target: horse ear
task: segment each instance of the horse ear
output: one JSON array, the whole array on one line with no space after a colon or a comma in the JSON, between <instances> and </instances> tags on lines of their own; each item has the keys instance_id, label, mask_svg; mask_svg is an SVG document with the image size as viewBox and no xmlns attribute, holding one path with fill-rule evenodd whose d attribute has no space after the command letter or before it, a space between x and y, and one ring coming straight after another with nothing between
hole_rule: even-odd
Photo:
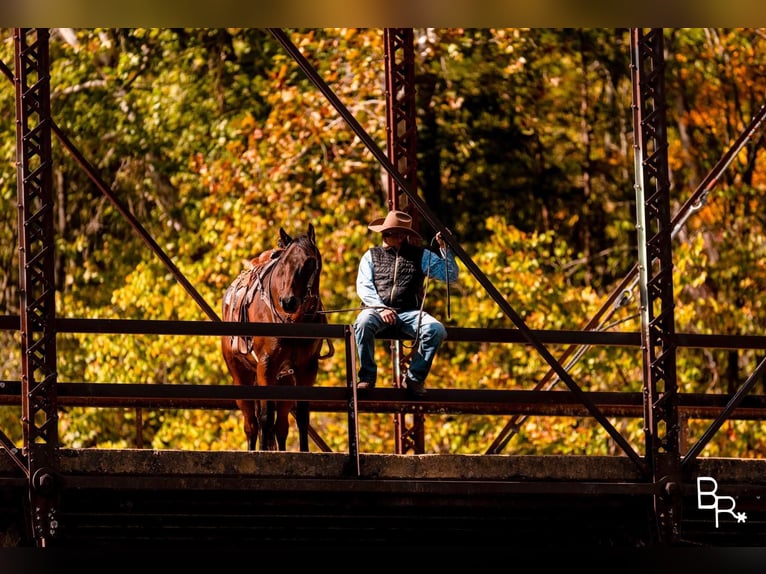
<instances>
[{"instance_id":1,"label":"horse ear","mask_svg":"<svg viewBox=\"0 0 766 574\"><path fill-rule=\"evenodd\" d=\"M309 238L312 243L315 243L315 230L313 224L314 223L309 223L308 227L308 231L307 234Z\"/></svg>"},{"instance_id":2,"label":"horse ear","mask_svg":"<svg viewBox=\"0 0 766 574\"><path fill-rule=\"evenodd\" d=\"M280 227L279 234L280 237L278 243L278 247L283 248L288 246L293 240L286 232L284 228Z\"/></svg>"}]
</instances>

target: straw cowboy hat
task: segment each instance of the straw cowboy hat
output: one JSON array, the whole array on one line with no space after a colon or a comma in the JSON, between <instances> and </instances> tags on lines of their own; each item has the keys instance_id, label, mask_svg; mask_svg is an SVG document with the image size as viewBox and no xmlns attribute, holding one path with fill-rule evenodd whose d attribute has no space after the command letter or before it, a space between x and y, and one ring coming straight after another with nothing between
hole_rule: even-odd
<instances>
[{"instance_id":1,"label":"straw cowboy hat","mask_svg":"<svg viewBox=\"0 0 766 574\"><path fill-rule=\"evenodd\" d=\"M387 214L385 218L379 218L374 220L368 225L368 229L376 232L395 231L406 233L419 238L420 236L416 231L412 229L412 217L408 214L404 212L396 210L392 210Z\"/></svg>"}]
</instances>

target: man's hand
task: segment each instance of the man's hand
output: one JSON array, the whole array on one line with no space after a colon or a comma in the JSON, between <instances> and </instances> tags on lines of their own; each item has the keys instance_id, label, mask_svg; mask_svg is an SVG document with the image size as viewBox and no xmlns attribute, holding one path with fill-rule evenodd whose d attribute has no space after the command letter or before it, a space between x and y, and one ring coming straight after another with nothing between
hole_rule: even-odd
<instances>
[{"instance_id":1,"label":"man's hand","mask_svg":"<svg viewBox=\"0 0 766 574\"><path fill-rule=\"evenodd\" d=\"M384 322L391 325L396 324L397 316L394 310L388 309L382 309L379 314Z\"/></svg>"},{"instance_id":2,"label":"man's hand","mask_svg":"<svg viewBox=\"0 0 766 574\"><path fill-rule=\"evenodd\" d=\"M443 239L440 231L436 235L436 240L440 249L442 250L446 250L446 243Z\"/></svg>"}]
</instances>

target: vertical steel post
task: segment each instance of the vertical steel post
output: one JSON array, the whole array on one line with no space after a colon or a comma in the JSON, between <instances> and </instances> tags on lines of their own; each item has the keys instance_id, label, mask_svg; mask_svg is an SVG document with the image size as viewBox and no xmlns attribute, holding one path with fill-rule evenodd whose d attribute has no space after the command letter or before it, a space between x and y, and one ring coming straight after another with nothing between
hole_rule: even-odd
<instances>
[{"instance_id":1,"label":"vertical steel post","mask_svg":"<svg viewBox=\"0 0 766 574\"><path fill-rule=\"evenodd\" d=\"M413 190L417 189L417 166L416 151L417 137L414 76L414 49L413 30L409 28L402 29L386 28L384 32L387 118L387 154L391 162ZM390 174L387 179L388 183L388 203L390 209L398 209L410 213L408 197Z\"/></svg>"},{"instance_id":2,"label":"vertical steel post","mask_svg":"<svg viewBox=\"0 0 766 574\"><path fill-rule=\"evenodd\" d=\"M349 389L348 412L349 461L353 476L361 476L361 465L359 449L358 406L358 399L357 390L354 383L356 368L355 360L356 352L355 340L353 334L353 328L349 325L344 326L345 359L347 379L347 388Z\"/></svg>"},{"instance_id":3,"label":"vertical steel post","mask_svg":"<svg viewBox=\"0 0 766 574\"><path fill-rule=\"evenodd\" d=\"M417 189L417 175L416 144L417 140L414 71L414 37L412 28L399 29L387 27L384 31L387 120L387 154L391 162L413 190ZM397 455L412 450L417 453L424 453L424 418L422 414L412 414L412 426L408 428L406 416L398 412L394 417L395 439L395 448ZM409 206L408 197L389 173L387 180L388 201L389 209L398 209L413 214L413 227L417 229L418 223ZM401 388L401 379L404 374L401 368L402 354L401 350L402 344L400 340L391 340L391 357L396 388Z\"/></svg>"},{"instance_id":4,"label":"vertical steel post","mask_svg":"<svg viewBox=\"0 0 766 574\"><path fill-rule=\"evenodd\" d=\"M635 27L631 32L631 68L633 88L633 114L635 158L635 180L642 346L644 371L644 426L647 462L655 485L659 487L654 500L658 543L671 544L678 538L681 508L680 499L681 470L680 459L680 427L676 373L676 345L675 341L672 248L672 230L670 208L664 80L663 29L653 29L646 33Z\"/></svg>"},{"instance_id":5,"label":"vertical steel post","mask_svg":"<svg viewBox=\"0 0 766 574\"><path fill-rule=\"evenodd\" d=\"M15 62L17 169L19 254L22 415L24 448L29 467L31 525L37 546L45 546L57 530L58 454L57 374L56 369L54 251L50 98L49 34L47 29L27 29L15 28L14 32L15 48Z\"/></svg>"}]
</instances>

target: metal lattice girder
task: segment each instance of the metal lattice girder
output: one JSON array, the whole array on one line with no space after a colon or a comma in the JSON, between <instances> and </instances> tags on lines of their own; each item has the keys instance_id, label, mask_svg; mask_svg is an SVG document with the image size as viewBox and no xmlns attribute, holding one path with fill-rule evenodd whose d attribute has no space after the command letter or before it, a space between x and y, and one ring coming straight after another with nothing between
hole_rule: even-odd
<instances>
[{"instance_id":1,"label":"metal lattice girder","mask_svg":"<svg viewBox=\"0 0 766 574\"><path fill-rule=\"evenodd\" d=\"M637 116L636 129L640 158L640 181L636 188L640 201L636 209L643 210L639 223L641 260L642 317L643 321L644 345L648 368L649 406L653 412L647 438L654 453L665 452L677 458L679 451L677 439L677 392L675 362L675 344L672 252L671 245L672 230L670 208L664 92L663 38L661 29L652 31L645 35L639 30L634 31L637 100L636 105ZM657 435L661 425L666 430L666 436Z\"/></svg>"},{"instance_id":2,"label":"metal lattice girder","mask_svg":"<svg viewBox=\"0 0 766 574\"><path fill-rule=\"evenodd\" d=\"M56 387L55 302L51 132L48 33L47 29L14 29L15 45L17 140L17 179L19 214L20 318L22 398L22 416L25 452L27 456L30 485L31 521L35 538L41 546L56 530L56 510L52 495L56 481L58 444Z\"/></svg>"},{"instance_id":3,"label":"metal lattice girder","mask_svg":"<svg viewBox=\"0 0 766 574\"><path fill-rule=\"evenodd\" d=\"M410 186L411 191L417 189L417 170L416 151L417 137L415 104L413 32L411 28L399 29L387 27L384 31L387 120L387 156L399 173ZM397 454L411 451L419 454L424 452L424 421L422 416L413 416L410 424L404 414L394 414L395 444ZM388 179L388 204L390 209L400 209L409 212L406 194L396 182L390 173ZM401 366L401 341L391 341L391 358L394 369L395 386L400 387L403 374ZM418 228L417 220L413 220L413 227Z\"/></svg>"},{"instance_id":4,"label":"metal lattice girder","mask_svg":"<svg viewBox=\"0 0 766 574\"><path fill-rule=\"evenodd\" d=\"M642 342L644 369L646 456L650 464L653 482L664 485L664 490L655 499L658 539L664 543L672 543L678 536L680 517L677 486L680 482L680 432L676 375L676 349L674 323L673 271L671 246L673 226L671 225L667 152L667 136L665 112L663 30L654 29L645 34L639 29L633 29L631 35L633 84L634 131L636 140L636 191L639 264L639 286L641 298Z\"/></svg>"},{"instance_id":5,"label":"metal lattice girder","mask_svg":"<svg viewBox=\"0 0 766 574\"><path fill-rule=\"evenodd\" d=\"M386 81L387 117L387 154L393 165L413 189L417 189L417 172L416 149L417 137L414 78L414 60L413 29L386 28L384 32ZM400 205L400 201L408 199L390 175L388 185L389 207L407 210L405 205Z\"/></svg>"}]
</instances>

